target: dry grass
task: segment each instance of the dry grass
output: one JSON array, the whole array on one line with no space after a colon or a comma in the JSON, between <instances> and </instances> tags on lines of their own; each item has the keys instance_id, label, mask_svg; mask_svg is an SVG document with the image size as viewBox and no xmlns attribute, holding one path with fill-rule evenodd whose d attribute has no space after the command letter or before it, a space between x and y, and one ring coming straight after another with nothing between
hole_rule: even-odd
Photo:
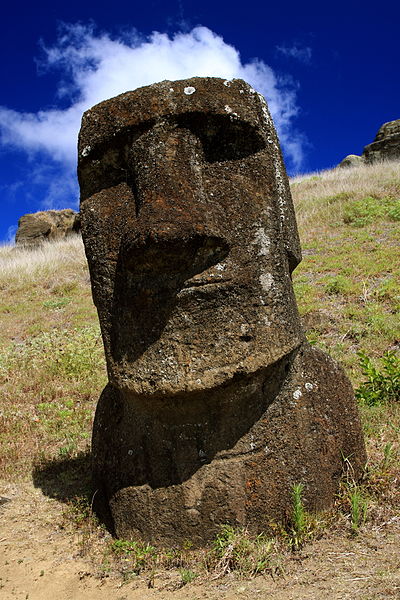
<instances>
[{"instance_id":1,"label":"dry grass","mask_svg":"<svg viewBox=\"0 0 400 600\"><path fill-rule=\"evenodd\" d=\"M348 168L339 168L295 177L291 181L291 188L295 203L298 224L303 237L307 238L312 235L318 222L322 225L334 218L339 222L343 217L343 208L348 200L354 201L367 197L373 197L378 199L387 198L400 198L400 161L390 161L368 165L364 165Z\"/></svg>"},{"instance_id":2,"label":"dry grass","mask_svg":"<svg viewBox=\"0 0 400 600\"><path fill-rule=\"evenodd\" d=\"M70 282L76 283L79 279L89 284L87 264L81 236L77 235L72 235L60 241L46 242L34 250L21 248L11 245L0 246L0 289L14 288L22 286L26 287L40 280L42 287L50 289L55 285L60 285Z\"/></svg>"},{"instance_id":3,"label":"dry grass","mask_svg":"<svg viewBox=\"0 0 400 600\"><path fill-rule=\"evenodd\" d=\"M97 324L97 320L91 297L89 274L81 237L76 235L61 241L45 243L37 249L21 249L10 245L0 247L0 316L2 324L0 331L0 348L5 347L13 341L19 342L54 329L65 329Z\"/></svg>"},{"instance_id":4,"label":"dry grass","mask_svg":"<svg viewBox=\"0 0 400 600\"><path fill-rule=\"evenodd\" d=\"M400 194L400 160L392 160L390 161L384 161L369 165L361 165L348 168L338 168L301 175L292 178L290 183L296 185L301 183L304 197L309 195L310 184L314 184L319 180L320 189L315 198L321 195L321 189L326 193L323 195L331 195L342 192L349 192L355 195L369 193L373 194L386 195L393 191L393 185L397 187L397 193ZM311 190L314 186L315 185L311 185Z\"/></svg>"}]
</instances>

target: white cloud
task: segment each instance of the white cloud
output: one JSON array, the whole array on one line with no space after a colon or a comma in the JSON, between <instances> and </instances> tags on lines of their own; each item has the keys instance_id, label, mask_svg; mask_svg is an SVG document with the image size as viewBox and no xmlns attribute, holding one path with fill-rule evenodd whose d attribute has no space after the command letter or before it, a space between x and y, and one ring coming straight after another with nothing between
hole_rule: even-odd
<instances>
[{"instance_id":1,"label":"white cloud","mask_svg":"<svg viewBox=\"0 0 400 600\"><path fill-rule=\"evenodd\" d=\"M11 244L13 243L15 239L15 235L17 230L17 226L16 225L12 225L8 227L6 234L5 240L4 240L7 244ZM2 244L4 243L3 241Z\"/></svg>"},{"instance_id":2,"label":"white cloud","mask_svg":"<svg viewBox=\"0 0 400 600\"><path fill-rule=\"evenodd\" d=\"M303 63L308 64L311 62L312 53L312 49L309 47L302 47L296 44L292 46L286 46L284 45L280 46L276 46L276 50L285 56L290 58L294 58L298 60Z\"/></svg>"},{"instance_id":3,"label":"white cloud","mask_svg":"<svg viewBox=\"0 0 400 600\"><path fill-rule=\"evenodd\" d=\"M0 108L1 143L26 151L31 156L41 157L40 172L46 162L52 164L54 178L46 191L45 204L60 204L65 194L70 194L74 187L77 137L83 111L101 101L126 91L166 79L180 79L195 76L218 76L226 78L243 78L266 97L290 166L295 169L299 168L303 157L303 139L293 131L292 122L298 111L294 87L276 75L268 65L256 58L244 65L237 50L208 28L200 26L187 33L177 33L171 37L155 31L146 39L135 30L119 38L113 38L107 33L96 35L92 27L78 25L65 25L56 45L49 48L44 47L45 58L42 66L59 69L61 75L57 95L69 106L63 110L55 108L34 113L20 113L5 107Z\"/></svg>"},{"instance_id":4,"label":"white cloud","mask_svg":"<svg viewBox=\"0 0 400 600\"><path fill-rule=\"evenodd\" d=\"M76 160L77 133L79 129L82 110L79 102L65 110L56 110L40 111L36 113L19 113L13 110L0 107L0 118L1 142L6 145L10 145L24 150L28 153L45 151L53 161L75 164Z\"/></svg>"}]
</instances>

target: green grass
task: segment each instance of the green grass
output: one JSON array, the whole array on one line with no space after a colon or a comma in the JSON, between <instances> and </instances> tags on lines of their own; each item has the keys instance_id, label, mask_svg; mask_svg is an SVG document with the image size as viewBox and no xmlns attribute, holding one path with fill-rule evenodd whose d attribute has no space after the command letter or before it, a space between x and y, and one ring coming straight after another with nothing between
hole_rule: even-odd
<instances>
[{"instance_id":1,"label":"green grass","mask_svg":"<svg viewBox=\"0 0 400 600\"><path fill-rule=\"evenodd\" d=\"M400 199L396 197L391 197L377 198L368 196L359 200L351 200L344 205L343 212L343 219L346 224L350 224L355 227L364 227L377 221L387 220L396 221L400 221Z\"/></svg>"},{"instance_id":2,"label":"green grass","mask_svg":"<svg viewBox=\"0 0 400 600\"><path fill-rule=\"evenodd\" d=\"M361 487L352 482L347 485L341 510L349 519L351 532L356 533L365 519L367 498L376 513L398 507L400 496L397 483L400 473L399 447L400 431L399 375L400 329L400 228L399 215L400 191L400 161L353 169L345 173L334 170L321 174L319 179L297 179L292 191L297 212L303 251L303 261L294 273L294 287L308 340L327 351L343 364L356 389L369 459L364 481Z\"/></svg>"},{"instance_id":3,"label":"green grass","mask_svg":"<svg viewBox=\"0 0 400 600\"><path fill-rule=\"evenodd\" d=\"M0 383L2 392L0 430L0 441L4 449L0 461L0 473L5 476L18 472L27 474L35 461L75 455L86 448L90 440L94 408L105 379L102 347L98 325L83 328L57 329L11 343L0 354Z\"/></svg>"}]
</instances>

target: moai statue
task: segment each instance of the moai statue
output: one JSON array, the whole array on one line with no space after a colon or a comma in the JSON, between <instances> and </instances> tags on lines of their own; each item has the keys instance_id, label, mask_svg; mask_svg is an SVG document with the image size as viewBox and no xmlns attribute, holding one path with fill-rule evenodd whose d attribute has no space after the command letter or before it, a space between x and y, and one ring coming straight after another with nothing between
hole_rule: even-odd
<instances>
[{"instance_id":1,"label":"moai statue","mask_svg":"<svg viewBox=\"0 0 400 600\"><path fill-rule=\"evenodd\" d=\"M108 510L116 535L127 539L139 536L154 543L175 543L188 539L199 546L213 536L221 523L246 526L253 531L267 530L273 520L283 519L290 509L292 484L303 483L305 500L310 509L324 509L332 503L342 471L343 456L351 462L356 477L365 463L364 444L351 386L341 367L328 356L304 341L290 275L302 258L290 192L276 133L264 99L242 80L195 78L181 81L166 81L129 92L99 104L84 113L79 143L79 177L81 189L81 220L95 303L99 315L106 356L109 381L99 400L93 429L93 469L98 506Z\"/></svg>"}]
</instances>

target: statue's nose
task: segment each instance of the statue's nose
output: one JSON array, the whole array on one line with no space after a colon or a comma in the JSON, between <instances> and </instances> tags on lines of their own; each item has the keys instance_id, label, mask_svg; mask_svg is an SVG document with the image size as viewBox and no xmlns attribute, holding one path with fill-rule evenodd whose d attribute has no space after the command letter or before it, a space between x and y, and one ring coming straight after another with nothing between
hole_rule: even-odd
<instances>
[{"instance_id":1,"label":"statue's nose","mask_svg":"<svg viewBox=\"0 0 400 600\"><path fill-rule=\"evenodd\" d=\"M198 273L222 260L228 252L229 248L227 242L214 221L203 189L202 172L203 153L200 141L191 131L169 125L156 126L132 143L128 163L132 176L137 215L135 231L127 231L123 245L128 269L134 270L166 272L193 271Z\"/></svg>"},{"instance_id":2,"label":"statue's nose","mask_svg":"<svg viewBox=\"0 0 400 600\"><path fill-rule=\"evenodd\" d=\"M145 226L146 222L153 227L159 226L163 229L163 223L168 223L172 227L174 223L180 227L198 221L202 211L203 190L202 173L201 165L203 160L203 153L200 141L191 131L168 124L161 123L139 137L132 145L128 159L128 166L133 176L137 215Z\"/></svg>"}]
</instances>

